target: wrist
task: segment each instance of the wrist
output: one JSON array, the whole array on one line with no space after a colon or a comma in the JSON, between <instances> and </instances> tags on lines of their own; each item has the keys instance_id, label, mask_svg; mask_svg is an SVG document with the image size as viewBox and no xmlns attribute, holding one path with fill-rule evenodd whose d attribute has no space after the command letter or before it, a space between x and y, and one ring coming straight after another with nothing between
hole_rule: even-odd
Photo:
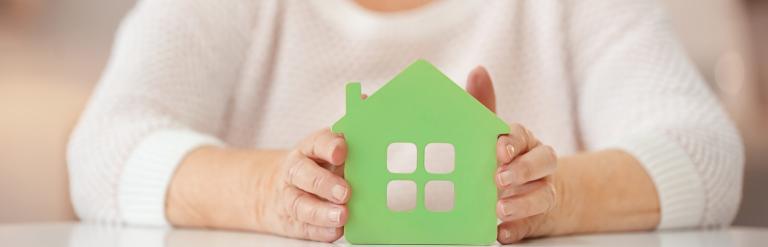
<instances>
[{"instance_id":1,"label":"wrist","mask_svg":"<svg viewBox=\"0 0 768 247\"><path fill-rule=\"evenodd\" d=\"M206 204L202 203L209 194L205 186L200 186L200 184L208 179L204 176L211 157L215 151L215 148L203 147L190 152L179 165L174 175L168 188L166 202L166 208L165 213L167 218L172 225L188 227L205 227L209 225L207 221L209 217L205 208Z\"/></svg>"},{"instance_id":2,"label":"wrist","mask_svg":"<svg viewBox=\"0 0 768 247\"><path fill-rule=\"evenodd\" d=\"M549 213L549 235L562 235L586 233L653 229L658 223L658 201L654 185L644 172L642 167L637 160L623 152L610 150L578 154L558 159L558 169L554 177L558 191L557 207Z\"/></svg>"},{"instance_id":3,"label":"wrist","mask_svg":"<svg viewBox=\"0 0 768 247\"><path fill-rule=\"evenodd\" d=\"M207 147L197 149L189 154L179 166L172 180L167 197L166 214L169 220L173 225L191 227L205 227L242 230L258 230L264 225L261 224L263 204L268 202L266 193L270 192L270 182L264 182L272 176L270 170L278 165L272 162L273 152L227 149Z\"/></svg>"}]
</instances>

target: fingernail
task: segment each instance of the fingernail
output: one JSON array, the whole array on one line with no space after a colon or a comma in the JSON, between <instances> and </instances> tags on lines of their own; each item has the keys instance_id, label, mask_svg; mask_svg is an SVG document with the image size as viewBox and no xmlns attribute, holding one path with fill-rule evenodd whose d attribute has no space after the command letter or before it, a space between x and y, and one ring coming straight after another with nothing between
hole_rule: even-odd
<instances>
[{"instance_id":1,"label":"fingernail","mask_svg":"<svg viewBox=\"0 0 768 247\"><path fill-rule=\"evenodd\" d=\"M331 221L336 223L340 222L341 210L341 209L336 208L329 210L328 216Z\"/></svg>"},{"instance_id":2,"label":"fingernail","mask_svg":"<svg viewBox=\"0 0 768 247\"><path fill-rule=\"evenodd\" d=\"M347 191L344 187L344 186L339 185L335 185L332 189L332 194L335 199L340 202L344 201Z\"/></svg>"},{"instance_id":3,"label":"fingernail","mask_svg":"<svg viewBox=\"0 0 768 247\"><path fill-rule=\"evenodd\" d=\"M502 190L500 194L501 199L502 198L505 198L513 195L514 194L514 190L509 188Z\"/></svg>"},{"instance_id":4,"label":"fingernail","mask_svg":"<svg viewBox=\"0 0 768 247\"><path fill-rule=\"evenodd\" d=\"M501 206L501 210L503 215L507 216L511 214L512 209L510 205L506 204L503 203Z\"/></svg>"},{"instance_id":5,"label":"fingernail","mask_svg":"<svg viewBox=\"0 0 768 247\"><path fill-rule=\"evenodd\" d=\"M503 234L502 238L505 239L510 239L511 237L511 230L503 230Z\"/></svg>"},{"instance_id":6,"label":"fingernail","mask_svg":"<svg viewBox=\"0 0 768 247\"><path fill-rule=\"evenodd\" d=\"M514 175L512 171L510 170L505 170L498 174L498 179L501 185L504 186L511 184L514 180Z\"/></svg>"},{"instance_id":7,"label":"fingernail","mask_svg":"<svg viewBox=\"0 0 768 247\"><path fill-rule=\"evenodd\" d=\"M506 150L511 160L512 159L514 158L515 150L514 146L510 145L512 144L507 144L505 147Z\"/></svg>"}]
</instances>

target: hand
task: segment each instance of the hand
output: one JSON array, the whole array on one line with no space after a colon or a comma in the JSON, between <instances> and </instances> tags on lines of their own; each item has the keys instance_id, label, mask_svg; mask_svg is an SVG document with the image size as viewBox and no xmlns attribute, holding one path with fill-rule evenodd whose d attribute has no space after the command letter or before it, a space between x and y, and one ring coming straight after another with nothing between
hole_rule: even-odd
<instances>
[{"instance_id":1,"label":"hand","mask_svg":"<svg viewBox=\"0 0 768 247\"><path fill-rule=\"evenodd\" d=\"M337 240L342 234L342 227L346 222L348 213L345 204L350 197L349 185L342 179L343 164L347 154L347 148L344 139L331 133L327 128L312 135L291 151L248 150L226 148L204 147L191 152L179 166L172 180L167 197L166 216L174 226L230 229L263 232L290 237L329 242Z\"/></svg>"},{"instance_id":2,"label":"hand","mask_svg":"<svg viewBox=\"0 0 768 247\"><path fill-rule=\"evenodd\" d=\"M547 230L544 223L548 221L548 213L557 206L558 199L553 176L557 166L557 159L553 148L542 144L530 131L520 124L511 124L509 134L499 137L497 144L497 161L499 166L495 178L499 193L499 200L497 204L497 215L503 221L498 227L498 241L503 244L515 242L527 237L543 235ZM467 91L495 113L495 95L490 77L486 70L482 67L478 67L471 72L468 78Z\"/></svg>"},{"instance_id":3,"label":"hand","mask_svg":"<svg viewBox=\"0 0 768 247\"><path fill-rule=\"evenodd\" d=\"M334 134L327 128L315 133L300 143L298 147L288 153L270 183L271 192L264 192L270 196L264 199L261 221L266 231L280 235L317 241L332 242L340 238L343 232L343 226L346 222L348 213L345 205L350 197L350 189L343 177L343 166L347 153L347 148L344 138Z\"/></svg>"},{"instance_id":4,"label":"hand","mask_svg":"<svg viewBox=\"0 0 768 247\"><path fill-rule=\"evenodd\" d=\"M499 200L497 204L497 215L504 222L498 226L498 241L504 244L518 241L526 237L539 236L547 231L542 228L550 211L556 207L557 195L554 182L554 175L557 165L556 153L552 147L544 145L524 127L518 124L510 124L510 133L499 138L497 144L497 161L499 165L495 178L499 193Z\"/></svg>"}]
</instances>

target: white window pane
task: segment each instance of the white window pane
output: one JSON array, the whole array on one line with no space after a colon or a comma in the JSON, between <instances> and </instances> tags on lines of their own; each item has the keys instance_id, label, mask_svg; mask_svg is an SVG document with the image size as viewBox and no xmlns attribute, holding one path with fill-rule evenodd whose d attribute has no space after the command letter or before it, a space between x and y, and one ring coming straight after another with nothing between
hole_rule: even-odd
<instances>
[{"instance_id":1,"label":"white window pane","mask_svg":"<svg viewBox=\"0 0 768 247\"><path fill-rule=\"evenodd\" d=\"M440 212L444 212L451 211L454 206L455 195L454 190L454 186L453 182L449 181L437 180L433 180L426 183L425 188L425 207L430 211Z\"/></svg>"},{"instance_id":2,"label":"white window pane","mask_svg":"<svg viewBox=\"0 0 768 247\"><path fill-rule=\"evenodd\" d=\"M393 180L388 183L387 188L387 206L390 210L395 211L407 211L415 209L417 200L417 187L415 181L405 180Z\"/></svg>"},{"instance_id":3,"label":"white window pane","mask_svg":"<svg viewBox=\"0 0 768 247\"><path fill-rule=\"evenodd\" d=\"M417 162L417 149L415 144L411 143L390 143L387 149L387 169L392 173L412 173L416 170Z\"/></svg>"},{"instance_id":4,"label":"white window pane","mask_svg":"<svg viewBox=\"0 0 768 247\"><path fill-rule=\"evenodd\" d=\"M455 164L455 154L454 145L447 143L431 143L426 145L425 152L425 168L427 172L432 173L444 174L453 172Z\"/></svg>"}]
</instances>

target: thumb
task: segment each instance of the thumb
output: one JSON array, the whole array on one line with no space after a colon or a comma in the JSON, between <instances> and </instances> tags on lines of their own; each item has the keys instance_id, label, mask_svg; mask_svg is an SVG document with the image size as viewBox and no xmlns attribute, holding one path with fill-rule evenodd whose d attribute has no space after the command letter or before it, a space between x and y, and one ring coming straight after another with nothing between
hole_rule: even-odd
<instances>
[{"instance_id":1,"label":"thumb","mask_svg":"<svg viewBox=\"0 0 768 247\"><path fill-rule=\"evenodd\" d=\"M496 101L494 89L492 83L490 76L487 71L483 66L478 66L470 72L467 80L466 91L480 102L490 110L495 113L496 111Z\"/></svg>"}]
</instances>

